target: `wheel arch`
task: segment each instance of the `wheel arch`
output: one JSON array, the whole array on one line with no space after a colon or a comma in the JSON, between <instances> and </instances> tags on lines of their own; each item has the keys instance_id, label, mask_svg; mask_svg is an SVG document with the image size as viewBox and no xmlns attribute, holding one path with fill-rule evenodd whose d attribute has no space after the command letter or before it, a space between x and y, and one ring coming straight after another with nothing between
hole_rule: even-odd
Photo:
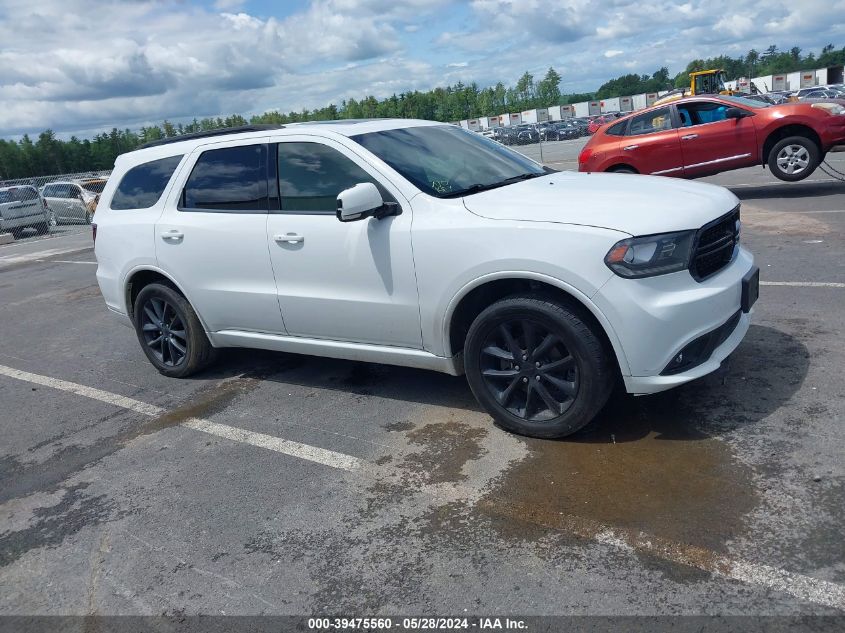
<instances>
[{"instance_id":1,"label":"wheel arch","mask_svg":"<svg viewBox=\"0 0 845 633\"><path fill-rule=\"evenodd\" d=\"M813 128L808 125L797 123L792 123L777 128L769 133L764 142L760 157L761 164L765 165L768 161L769 154L774 146L780 141L791 136L800 136L808 138L815 143L821 156L823 153L823 147L821 139L817 132Z\"/></svg>"},{"instance_id":2,"label":"wheel arch","mask_svg":"<svg viewBox=\"0 0 845 633\"><path fill-rule=\"evenodd\" d=\"M140 266L127 273L123 287L125 306L130 319L134 324L134 304L138 294L142 288L152 283L159 282L171 287L185 298L193 306L194 305L189 296L178 282L162 270L152 266ZM198 318L207 333L208 329L202 317L194 308Z\"/></svg>"},{"instance_id":3,"label":"wheel arch","mask_svg":"<svg viewBox=\"0 0 845 633\"><path fill-rule=\"evenodd\" d=\"M464 286L449 304L444 319L442 335L447 357L454 357L462 353L467 332L471 323L483 309L500 299L517 294L528 293L551 297L578 310L596 329L615 361L615 366L620 373L626 375L630 373L628 362L620 342L610 322L587 295L561 280L537 273L525 272L502 272L483 276Z\"/></svg>"},{"instance_id":4,"label":"wheel arch","mask_svg":"<svg viewBox=\"0 0 845 633\"><path fill-rule=\"evenodd\" d=\"M606 172L615 172L622 168L627 170L631 170L635 173L638 174L642 173L638 169L629 163L621 162L616 162L604 170Z\"/></svg>"}]
</instances>

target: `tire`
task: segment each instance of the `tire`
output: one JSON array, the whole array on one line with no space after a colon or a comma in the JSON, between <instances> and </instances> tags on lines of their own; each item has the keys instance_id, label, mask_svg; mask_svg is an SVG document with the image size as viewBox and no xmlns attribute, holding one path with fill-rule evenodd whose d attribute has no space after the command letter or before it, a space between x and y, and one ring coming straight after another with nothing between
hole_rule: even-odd
<instances>
[{"instance_id":1,"label":"tire","mask_svg":"<svg viewBox=\"0 0 845 633\"><path fill-rule=\"evenodd\" d=\"M38 235L44 235L48 233L49 229L48 222L43 222L34 226L34 227Z\"/></svg>"},{"instance_id":2,"label":"tire","mask_svg":"<svg viewBox=\"0 0 845 633\"><path fill-rule=\"evenodd\" d=\"M530 295L506 298L493 304L480 313L469 328L465 345L465 369L469 385L477 400L500 427L517 434L540 438L560 438L576 432L593 420L611 395L615 383L612 365L599 335L579 311L546 297ZM554 342L547 344L549 334ZM513 358L522 353L522 360Z\"/></svg>"},{"instance_id":3,"label":"tire","mask_svg":"<svg viewBox=\"0 0 845 633\"><path fill-rule=\"evenodd\" d=\"M630 167L622 166L618 166L608 170L608 172L620 174L637 174L638 172L634 169Z\"/></svg>"},{"instance_id":4,"label":"tire","mask_svg":"<svg viewBox=\"0 0 845 633\"><path fill-rule=\"evenodd\" d=\"M791 182L800 181L812 174L820 162L820 151L817 145L809 138L802 136L794 136L783 139L775 144L769 153L767 161L772 174L781 180Z\"/></svg>"},{"instance_id":5,"label":"tire","mask_svg":"<svg viewBox=\"0 0 845 633\"><path fill-rule=\"evenodd\" d=\"M137 296L133 311L133 320L139 342L147 358L160 373L168 377L183 378L199 372L210 364L214 359L215 353L195 312L188 301L171 286L160 283L151 283L143 288ZM156 337L165 338L156 344Z\"/></svg>"}]
</instances>

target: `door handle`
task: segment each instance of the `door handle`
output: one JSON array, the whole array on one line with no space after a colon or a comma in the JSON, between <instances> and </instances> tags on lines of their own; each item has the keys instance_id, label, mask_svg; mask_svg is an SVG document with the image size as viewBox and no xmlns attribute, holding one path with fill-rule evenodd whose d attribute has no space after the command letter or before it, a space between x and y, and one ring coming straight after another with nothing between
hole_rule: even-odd
<instances>
[{"instance_id":1,"label":"door handle","mask_svg":"<svg viewBox=\"0 0 845 633\"><path fill-rule=\"evenodd\" d=\"M184 234L180 231L175 229L173 230L166 231L160 234L163 240L170 241L176 241L180 240L184 238Z\"/></svg>"},{"instance_id":2,"label":"door handle","mask_svg":"<svg viewBox=\"0 0 845 633\"><path fill-rule=\"evenodd\" d=\"M683 140L692 140L698 138L699 134L687 134L689 135L684 135L680 138Z\"/></svg>"},{"instance_id":3,"label":"door handle","mask_svg":"<svg viewBox=\"0 0 845 633\"><path fill-rule=\"evenodd\" d=\"M304 237L300 235L293 233L289 233L285 234L278 234L274 236L274 240L278 243L288 243L293 244L300 243L304 242Z\"/></svg>"},{"instance_id":4,"label":"door handle","mask_svg":"<svg viewBox=\"0 0 845 633\"><path fill-rule=\"evenodd\" d=\"M623 151L630 151L638 148L640 146L637 144L633 144L635 145L630 145L623 148Z\"/></svg>"}]
</instances>

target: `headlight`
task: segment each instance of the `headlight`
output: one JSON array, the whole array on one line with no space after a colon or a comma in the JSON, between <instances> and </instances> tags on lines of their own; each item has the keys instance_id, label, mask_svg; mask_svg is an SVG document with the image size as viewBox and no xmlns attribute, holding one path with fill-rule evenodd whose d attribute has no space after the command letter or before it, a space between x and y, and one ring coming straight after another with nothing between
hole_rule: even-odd
<instances>
[{"instance_id":1,"label":"headlight","mask_svg":"<svg viewBox=\"0 0 845 633\"><path fill-rule=\"evenodd\" d=\"M605 258L606 265L619 276L627 278L641 278L676 272L688 268L695 231L678 232L631 238L619 241L610 249Z\"/></svg>"},{"instance_id":2,"label":"headlight","mask_svg":"<svg viewBox=\"0 0 845 633\"><path fill-rule=\"evenodd\" d=\"M823 102L819 103L814 103L810 106L813 108L820 109L828 111L832 115L837 115L845 113L845 107L836 103L832 103Z\"/></svg>"}]
</instances>

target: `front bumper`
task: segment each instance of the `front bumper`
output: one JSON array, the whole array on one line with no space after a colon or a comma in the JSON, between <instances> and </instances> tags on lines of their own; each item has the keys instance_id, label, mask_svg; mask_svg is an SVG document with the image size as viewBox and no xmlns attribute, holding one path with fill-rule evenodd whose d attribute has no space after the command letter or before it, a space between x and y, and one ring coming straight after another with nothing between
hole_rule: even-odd
<instances>
[{"instance_id":1,"label":"front bumper","mask_svg":"<svg viewBox=\"0 0 845 633\"><path fill-rule=\"evenodd\" d=\"M627 392L635 394L648 394L668 389L703 376L717 369L721 363L740 343L749 327L751 312L741 312L735 327L703 362L681 372L666 374L665 370L675 356L692 342L724 325L741 309L743 279L754 267L752 254L741 247L735 259L720 272L700 283L696 282L688 271L637 280L613 276L592 299L608 319L624 353L620 365Z\"/></svg>"}]
</instances>

